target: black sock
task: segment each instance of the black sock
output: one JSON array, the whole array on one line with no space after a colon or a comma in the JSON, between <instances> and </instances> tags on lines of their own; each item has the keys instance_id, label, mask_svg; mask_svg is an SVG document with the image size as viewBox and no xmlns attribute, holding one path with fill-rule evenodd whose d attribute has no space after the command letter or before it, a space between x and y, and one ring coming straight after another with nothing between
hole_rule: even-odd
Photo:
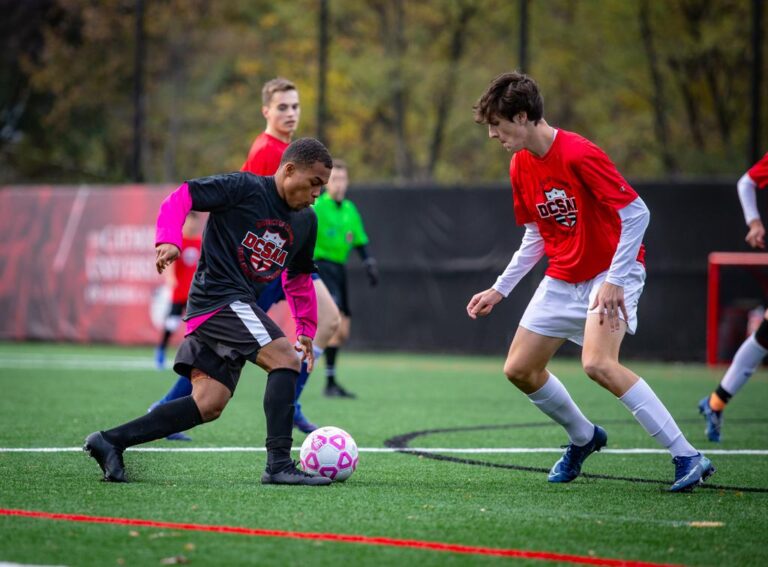
<instances>
[{"instance_id":1,"label":"black sock","mask_svg":"<svg viewBox=\"0 0 768 567\"><path fill-rule=\"evenodd\" d=\"M171 335L171 331L167 330L165 330L160 344L159 346L162 350L166 350Z\"/></svg>"},{"instance_id":2,"label":"black sock","mask_svg":"<svg viewBox=\"0 0 768 567\"><path fill-rule=\"evenodd\" d=\"M267 430L266 446L267 450L267 467L270 472L277 472L281 470L291 462L290 452L293 440L292 436L294 409L294 402L298 372L284 368L274 370L268 374L263 403L266 418Z\"/></svg>"},{"instance_id":3,"label":"black sock","mask_svg":"<svg viewBox=\"0 0 768 567\"><path fill-rule=\"evenodd\" d=\"M191 395L189 395L158 406L152 411L134 420L109 430L101 432L105 439L120 448L125 448L165 437L170 434L189 429L203 423L199 410Z\"/></svg>"},{"instance_id":4,"label":"black sock","mask_svg":"<svg viewBox=\"0 0 768 567\"><path fill-rule=\"evenodd\" d=\"M325 349L326 367L326 376L327 380L326 384L326 388L331 387L336 385L335 376L335 369L336 359L338 351L338 347L328 347Z\"/></svg>"}]
</instances>

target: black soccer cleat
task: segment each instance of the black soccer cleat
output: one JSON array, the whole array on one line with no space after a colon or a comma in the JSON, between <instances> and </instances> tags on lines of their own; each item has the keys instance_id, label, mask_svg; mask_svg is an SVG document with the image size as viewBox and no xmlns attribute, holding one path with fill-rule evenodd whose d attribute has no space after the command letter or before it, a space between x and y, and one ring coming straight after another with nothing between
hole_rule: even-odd
<instances>
[{"instance_id":1,"label":"black soccer cleat","mask_svg":"<svg viewBox=\"0 0 768 567\"><path fill-rule=\"evenodd\" d=\"M332 484L332 479L321 476L313 476L297 468L295 462L291 462L289 466L278 472L272 473L268 470L265 470L261 477L261 484L268 484L299 485L322 486Z\"/></svg>"},{"instance_id":2,"label":"black soccer cleat","mask_svg":"<svg viewBox=\"0 0 768 567\"><path fill-rule=\"evenodd\" d=\"M336 383L325 387L324 394L327 397L335 397L340 398L355 399L357 396L353 393L348 391Z\"/></svg>"},{"instance_id":3,"label":"black soccer cleat","mask_svg":"<svg viewBox=\"0 0 768 567\"><path fill-rule=\"evenodd\" d=\"M103 472L103 480L107 482L126 482L123 458L123 450L119 449L107 441L101 432L97 431L89 435L85 440L83 450L97 461Z\"/></svg>"}]
</instances>

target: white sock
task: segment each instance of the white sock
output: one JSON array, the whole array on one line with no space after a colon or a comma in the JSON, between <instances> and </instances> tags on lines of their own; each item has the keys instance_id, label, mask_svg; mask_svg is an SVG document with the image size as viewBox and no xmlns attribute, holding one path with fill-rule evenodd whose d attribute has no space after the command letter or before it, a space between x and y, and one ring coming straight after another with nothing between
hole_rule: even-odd
<instances>
[{"instance_id":1,"label":"white sock","mask_svg":"<svg viewBox=\"0 0 768 567\"><path fill-rule=\"evenodd\" d=\"M647 432L662 445L668 449L673 457L684 456L693 456L699 453L686 439L671 415L658 397L641 377L619 400L623 403Z\"/></svg>"},{"instance_id":2,"label":"white sock","mask_svg":"<svg viewBox=\"0 0 768 567\"><path fill-rule=\"evenodd\" d=\"M582 413L558 378L550 372L546 383L537 391L528 395L529 400L534 404L544 413L556 422L564 427L572 444L579 446L587 445L594 435L594 425Z\"/></svg>"},{"instance_id":3,"label":"white sock","mask_svg":"<svg viewBox=\"0 0 768 567\"><path fill-rule=\"evenodd\" d=\"M753 374L768 352L768 351L758 343L753 334L745 340L736 353L731 364L722 380L721 379L720 385L724 390L733 396L740 390Z\"/></svg>"}]
</instances>

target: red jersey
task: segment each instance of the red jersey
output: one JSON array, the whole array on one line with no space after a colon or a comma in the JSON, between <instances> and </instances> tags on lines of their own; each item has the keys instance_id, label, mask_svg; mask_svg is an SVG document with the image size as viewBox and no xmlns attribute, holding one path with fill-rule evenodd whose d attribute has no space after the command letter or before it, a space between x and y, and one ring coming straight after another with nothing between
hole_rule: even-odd
<instances>
[{"instance_id":1,"label":"red jersey","mask_svg":"<svg viewBox=\"0 0 768 567\"><path fill-rule=\"evenodd\" d=\"M198 236L194 237L183 237L181 253L178 259L174 264L175 275L177 283L173 291L172 300L173 303L186 303L188 298L189 289L196 270L201 248L202 239Z\"/></svg>"},{"instance_id":2,"label":"red jersey","mask_svg":"<svg viewBox=\"0 0 768 567\"><path fill-rule=\"evenodd\" d=\"M758 188L762 189L768 187L768 152L758 162L749 169L747 173L756 184Z\"/></svg>"},{"instance_id":3,"label":"red jersey","mask_svg":"<svg viewBox=\"0 0 768 567\"><path fill-rule=\"evenodd\" d=\"M618 171L606 154L596 145L579 135L568 131L558 130L553 144L542 158L526 150L519 151L511 158L510 171L516 222L520 225L535 222L543 238L549 263L546 274L551 277L573 283L589 280L610 267L620 237L621 221L617 211L632 202L638 195ZM644 246L641 246L637 261L644 261Z\"/></svg>"},{"instance_id":4,"label":"red jersey","mask_svg":"<svg viewBox=\"0 0 768 567\"><path fill-rule=\"evenodd\" d=\"M247 171L257 175L268 176L274 175L279 167L282 156L289 144L282 141L264 132L255 139L251 147L246 160L240 171Z\"/></svg>"}]
</instances>

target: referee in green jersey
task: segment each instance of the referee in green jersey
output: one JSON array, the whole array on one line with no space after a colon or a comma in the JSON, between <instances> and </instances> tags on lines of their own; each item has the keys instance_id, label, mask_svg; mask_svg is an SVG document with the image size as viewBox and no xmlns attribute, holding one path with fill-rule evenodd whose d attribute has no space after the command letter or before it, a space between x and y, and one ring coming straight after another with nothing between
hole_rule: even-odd
<instances>
[{"instance_id":1,"label":"referee in green jersey","mask_svg":"<svg viewBox=\"0 0 768 567\"><path fill-rule=\"evenodd\" d=\"M342 387L336 381L336 361L339 349L349 337L351 321L351 314L349 306L347 276L345 265L352 249L356 250L363 262L370 285L376 287L379 277L376 262L367 249L369 239L365 231L361 217L355 205L345 197L349 182L346 164L340 160L334 160L334 166L327 185L327 190L317 200L314 207L318 220L318 232L314 258L321 277L341 313L341 324L325 350L327 380L324 394L329 397L352 398L356 396Z\"/></svg>"}]
</instances>

